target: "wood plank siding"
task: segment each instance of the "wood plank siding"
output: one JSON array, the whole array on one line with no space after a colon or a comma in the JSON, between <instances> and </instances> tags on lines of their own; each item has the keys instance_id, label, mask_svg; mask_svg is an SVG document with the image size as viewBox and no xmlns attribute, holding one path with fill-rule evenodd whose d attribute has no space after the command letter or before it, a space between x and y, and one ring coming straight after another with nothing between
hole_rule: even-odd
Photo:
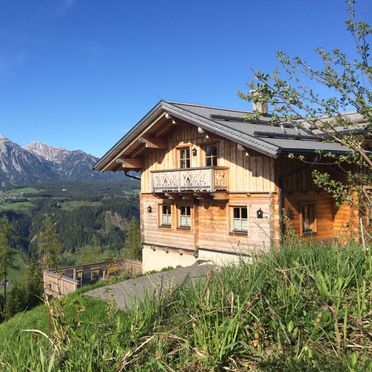
<instances>
[{"instance_id":1,"label":"wood plank siding","mask_svg":"<svg viewBox=\"0 0 372 372\"><path fill-rule=\"evenodd\" d=\"M202 250L215 252L253 254L279 245L281 236L280 207L292 211L291 224L300 237L325 241L341 235L356 236L358 215L355 208L350 206L337 207L330 195L317 189L312 178L312 172L315 168L324 171L332 168L328 166L314 164L313 159L305 162L282 157L275 159L244 148L229 140L199 132L197 127L185 123L173 127L167 134L167 149L156 148L148 149L142 153L144 164L141 175L141 215L142 237L144 247L160 250L181 252L198 257L198 252ZM225 169L228 176L228 186L221 198L217 192L190 191L183 193L180 189L173 193L161 192L152 186L154 172L174 170L180 170L180 149L189 148L190 168L196 171L206 168L205 146L212 144L218 146L218 156L217 167ZM233 233L232 222L233 206L247 208L248 222L248 233ZM191 229L179 228L179 209L181 205L190 206ZM304 231L305 208L310 208L315 219L312 233ZM161 205L170 205L171 215L171 223L166 226L161 225ZM260 209L263 213L263 218L258 218L257 213Z\"/></svg>"},{"instance_id":2,"label":"wood plank siding","mask_svg":"<svg viewBox=\"0 0 372 372\"><path fill-rule=\"evenodd\" d=\"M142 218L143 222L142 239L144 244L167 248L183 249L195 252L200 249L224 252L251 254L255 252L269 249L272 243L271 230L271 200L273 196L269 194L232 194L228 201L206 200L199 200L188 203L182 200L165 200L150 194L141 194L141 202ZM242 206L248 208L248 234L243 234L234 233L231 224L231 215L233 206ZM191 226L189 230L178 228L177 207L180 205L191 205ZM172 222L170 226L162 227L160 223L161 207L164 203L172 207ZM257 209L263 210L264 218L257 218Z\"/></svg>"},{"instance_id":3,"label":"wood plank siding","mask_svg":"<svg viewBox=\"0 0 372 372\"><path fill-rule=\"evenodd\" d=\"M194 252L196 257L199 249L223 252L251 254L258 251L269 249L272 243L272 214L271 203L274 197L275 186L274 179L274 159L268 157L255 152L242 150L236 143L219 137L208 138L204 133L200 133L196 127L191 125L185 125L174 128L167 136L168 148L164 150L158 149L152 149L144 154L144 168L141 175L141 193L142 239L145 246L152 246L158 249L182 249L187 253ZM179 159L178 152L179 148L189 147L191 156L190 161L191 168L205 167L205 145L218 145L218 162L216 166L227 169L228 179L228 196L226 200L214 200L213 195L209 198L195 198L195 195L191 196L191 201L183 200L181 196L170 201L161 195L153 195L152 171L179 169ZM233 206L246 206L248 210L248 234L232 234L231 215ZM191 205L191 230L178 229L177 206L183 204ZM163 203L172 205L172 222L171 227L160 227L160 208ZM264 218L258 220L257 215L258 208L264 212ZM151 208L151 213L147 211Z\"/></svg>"},{"instance_id":4,"label":"wood plank siding","mask_svg":"<svg viewBox=\"0 0 372 372\"><path fill-rule=\"evenodd\" d=\"M294 229L300 237L308 239L321 240L323 241L335 238L339 238L343 241L351 237L358 238L359 214L356 196L354 199L354 205L347 205L337 206L334 199L328 194L316 186L313 180L312 173L314 169L331 174L332 178L338 180L342 180L339 175L335 171L335 167L324 163L316 164L313 159L309 159L304 162L297 160L286 158L278 158L275 165L278 184L282 189L284 203L283 207L286 211L291 210L293 214L291 223ZM314 205L315 209L316 229L316 233L306 236L302 230L302 207L306 205Z\"/></svg>"},{"instance_id":5,"label":"wood plank siding","mask_svg":"<svg viewBox=\"0 0 372 372\"><path fill-rule=\"evenodd\" d=\"M168 149L148 149L144 154L144 167L141 177L141 193L152 193L151 171L177 169L179 169L178 148L185 147L196 150L196 155L191 155L191 167L205 167L205 151L204 146L211 144L217 144L219 156L218 162L218 166L229 168L229 192L270 192L274 191L274 159L256 153L252 151L248 152L239 149L236 143L220 138L214 139L206 138L205 134L199 133L196 127L191 125L178 126L167 135Z\"/></svg>"}]
</instances>

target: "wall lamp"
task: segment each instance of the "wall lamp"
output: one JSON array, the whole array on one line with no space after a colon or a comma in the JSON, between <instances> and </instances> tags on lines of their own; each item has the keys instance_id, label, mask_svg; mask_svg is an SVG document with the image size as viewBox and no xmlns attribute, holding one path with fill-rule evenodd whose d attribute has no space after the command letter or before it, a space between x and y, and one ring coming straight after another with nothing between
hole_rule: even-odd
<instances>
[{"instance_id":1,"label":"wall lamp","mask_svg":"<svg viewBox=\"0 0 372 372\"><path fill-rule=\"evenodd\" d=\"M152 206L149 205L147 208L148 213L152 213Z\"/></svg>"},{"instance_id":2,"label":"wall lamp","mask_svg":"<svg viewBox=\"0 0 372 372\"><path fill-rule=\"evenodd\" d=\"M257 218L262 219L264 214L263 210L261 208L257 210L256 215L257 213Z\"/></svg>"},{"instance_id":3,"label":"wall lamp","mask_svg":"<svg viewBox=\"0 0 372 372\"><path fill-rule=\"evenodd\" d=\"M192 151L192 155L195 156L197 155L197 149L193 148Z\"/></svg>"}]
</instances>

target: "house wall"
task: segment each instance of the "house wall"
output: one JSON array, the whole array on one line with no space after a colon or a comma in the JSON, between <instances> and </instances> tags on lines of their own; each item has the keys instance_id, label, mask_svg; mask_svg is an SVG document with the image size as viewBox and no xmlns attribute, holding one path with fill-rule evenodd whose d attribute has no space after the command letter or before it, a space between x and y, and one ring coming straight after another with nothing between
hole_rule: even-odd
<instances>
[{"instance_id":1,"label":"house wall","mask_svg":"<svg viewBox=\"0 0 372 372\"><path fill-rule=\"evenodd\" d=\"M228 201L203 200L193 200L185 203L192 206L191 225L191 230L179 230L178 225L178 218L177 205L185 204L184 200L164 200L151 194L141 194L141 214L143 250L144 271L154 270L160 267L173 266L186 266L198 260L211 260L218 264L238 262L240 255L252 256L268 250L272 244L272 210L271 205L273 194L249 194L230 194ZM242 235L232 233L232 206L248 206L248 234ZM160 207L164 202L172 205L172 227L160 227ZM257 211L260 207L264 213L264 218L257 218Z\"/></svg>"},{"instance_id":2,"label":"house wall","mask_svg":"<svg viewBox=\"0 0 372 372\"><path fill-rule=\"evenodd\" d=\"M291 225L299 236L303 237L302 230L302 224L301 209L303 205L312 204L315 206L315 213L317 229L315 235L307 237L316 240L326 240L331 239L335 236L334 229L334 203L332 197L325 193L311 191L304 193L294 193L286 194L284 205L285 209L291 209L293 213L293 218L291 221Z\"/></svg>"},{"instance_id":3,"label":"house wall","mask_svg":"<svg viewBox=\"0 0 372 372\"><path fill-rule=\"evenodd\" d=\"M326 165L314 164L286 158L273 159L252 151L241 151L236 143L220 138L206 138L205 133L199 133L196 127L191 125L177 126L166 134L168 149L148 149L144 152L143 159L145 165L141 175L141 221L142 231L144 271L153 270L169 266L187 266L201 259L212 260L218 264L237 262L240 255L248 257L267 250L273 246L278 246L280 241L280 187L282 187L284 199L283 208L293 210L292 226L299 236L303 236L301 208L305 204L314 204L316 217L316 233L305 238L325 241L336 237L347 226L355 226L356 215L354 208L345 206L337 207L329 194L318 190L312 179L312 171L316 169L332 172L332 167ZM212 200L214 198L191 196L191 200L184 200L180 195L177 200L153 195L151 171L179 169L178 148L188 146L196 151L196 156L191 155L191 168L204 167L205 154L203 145L218 144L218 166L229 168L229 188L225 200ZM231 206L248 206L249 223L247 235L239 235L232 233L231 222ZM178 229L177 205L182 204L192 205L192 226L190 230ZM159 206L166 202L172 205L172 224L170 228L160 226ZM261 208L264 213L264 218L258 219L256 211Z\"/></svg>"},{"instance_id":4,"label":"house wall","mask_svg":"<svg viewBox=\"0 0 372 372\"><path fill-rule=\"evenodd\" d=\"M236 143L217 137L208 139L204 133L199 133L196 127L191 125L181 125L176 127L166 135L168 148L164 150L156 149L149 149L145 152L143 157L145 165L141 175L141 218L143 249L144 272L170 266L189 265L198 260L211 260L218 264L238 262L240 255L253 255L269 249L273 241L273 231L272 226L274 218L272 204L273 199L278 200L275 193L274 174L274 160L252 151L248 153L239 149ZM218 166L227 167L229 174L229 187L227 200L213 200L212 198L185 200L180 199L176 200L163 199L152 194L152 180L151 171L175 169L179 169L178 148L186 146L196 150L197 156L191 156L191 167L205 167L205 157L204 146L210 144L218 144ZM231 224L231 206L247 206L249 219L248 234L244 235L233 234ZM192 228L188 230L178 229L177 205L182 204L192 205ZM161 203L168 203L172 205L172 224L171 228L160 227L160 207ZM258 220L256 211L261 208L264 213L264 218Z\"/></svg>"},{"instance_id":5,"label":"house wall","mask_svg":"<svg viewBox=\"0 0 372 372\"><path fill-rule=\"evenodd\" d=\"M189 145L197 150L197 156L191 156L191 167L201 167L205 166L204 161L205 154L202 146L214 143L218 144L219 155L218 166L229 167L229 176L230 192L271 192L275 190L274 179L274 159L268 157L251 151L247 156L245 151L239 150L237 144L223 138L208 139L205 134L199 133L196 127L191 125L177 126L167 134L168 149L148 149L144 155L144 161L145 165L141 177L141 193L152 193L151 171L160 170L179 169L178 148Z\"/></svg>"},{"instance_id":6,"label":"house wall","mask_svg":"<svg viewBox=\"0 0 372 372\"><path fill-rule=\"evenodd\" d=\"M275 164L276 177L278 184L282 186L282 190L284 197L284 209L292 209L293 215L292 226L296 232L300 237L304 237L302 233L302 222L301 209L304 204L314 204L317 223L317 230L316 234L306 237L307 239L320 240L325 241L331 239L338 239L344 241L351 237L358 238L359 215L357 205L357 198L354 196L354 205L336 205L335 200L327 193L318 188L313 181L312 171L315 169L321 172L328 172L334 180L343 180L334 165L328 165L323 162L320 164L313 164L310 159L306 162L287 158L278 158Z\"/></svg>"}]
</instances>

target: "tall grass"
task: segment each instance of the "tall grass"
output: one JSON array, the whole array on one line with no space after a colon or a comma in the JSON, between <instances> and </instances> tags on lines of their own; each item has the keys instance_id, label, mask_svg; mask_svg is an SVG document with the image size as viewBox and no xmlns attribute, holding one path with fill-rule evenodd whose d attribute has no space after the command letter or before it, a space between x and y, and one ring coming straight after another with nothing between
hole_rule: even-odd
<instances>
[{"instance_id":1,"label":"tall grass","mask_svg":"<svg viewBox=\"0 0 372 372\"><path fill-rule=\"evenodd\" d=\"M127 313L116 310L113 303L108 304L76 294L28 313L16 317L0 327L0 365L3 369L17 371L23 368L34 370L100 371L127 370L201 371L206 370L336 370L365 371L371 369L372 346L371 339L372 262L370 253L357 246L324 246L307 243L297 243L257 258L253 264L243 263L210 273L205 280L162 295L160 301L148 299L137 309ZM27 328L40 330L44 335L39 332L21 332Z\"/></svg>"}]
</instances>

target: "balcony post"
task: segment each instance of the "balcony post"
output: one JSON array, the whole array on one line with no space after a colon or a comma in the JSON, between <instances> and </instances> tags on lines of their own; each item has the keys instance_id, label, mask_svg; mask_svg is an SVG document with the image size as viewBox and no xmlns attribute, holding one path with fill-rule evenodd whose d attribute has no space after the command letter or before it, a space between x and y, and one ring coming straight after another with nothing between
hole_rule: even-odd
<instances>
[{"instance_id":1,"label":"balcony post","mask_svg":"<svg viewBox=\"0 0 372 372\"><path fill-rule=\"evenodd\" d=\"M210 192L214 192L215 190L215 171L212 167L210 170Z\"/></svg>"}]
</instances>

